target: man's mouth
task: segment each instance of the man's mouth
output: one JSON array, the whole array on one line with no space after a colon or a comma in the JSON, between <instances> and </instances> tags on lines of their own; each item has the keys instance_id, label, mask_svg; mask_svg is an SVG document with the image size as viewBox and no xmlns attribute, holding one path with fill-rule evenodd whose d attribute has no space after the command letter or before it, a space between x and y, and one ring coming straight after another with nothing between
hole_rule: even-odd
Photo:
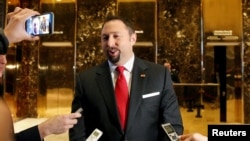
<instances>
[{"instance_id":1,"label":"man's mouth","mask_svg":"<svg viewBox=\"0 0 250 141\"><path fill-rule=\"evenodd\" d=\"M118 55L119 54L119 50L116 48L111 48L108 50L108 54L113 57Z\"/></svg>"}]
</instances>

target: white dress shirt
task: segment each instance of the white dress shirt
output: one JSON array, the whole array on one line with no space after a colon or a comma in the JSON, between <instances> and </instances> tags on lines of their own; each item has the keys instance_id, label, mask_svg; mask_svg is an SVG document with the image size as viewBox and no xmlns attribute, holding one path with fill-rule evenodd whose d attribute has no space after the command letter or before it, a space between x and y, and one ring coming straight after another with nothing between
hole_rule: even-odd
<instances>
[{"instance_id":1,"label":"white dress shirt","mask_svg":"<svg viewBox=\"0 0 250 141\"><path fill-rule=\"evenodd\" d=\"M124 72L123 72L126 79L129 90L130 93L131 84L132 74L132 70L134 62L134 57L135 59L134 54L123 66L125 67ZM116 81L118 74L116 70L116 68L117 66L113 64L109 61L108 60L109 64L110 70L112 78L113 86L115 88Z\"/></svg>"}]
</instances>

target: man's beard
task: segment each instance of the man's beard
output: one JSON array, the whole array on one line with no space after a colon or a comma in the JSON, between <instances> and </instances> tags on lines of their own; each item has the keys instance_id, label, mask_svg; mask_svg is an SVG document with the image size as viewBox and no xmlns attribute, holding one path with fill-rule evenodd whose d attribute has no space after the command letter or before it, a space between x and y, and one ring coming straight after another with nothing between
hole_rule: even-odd
<instances>
[{"instance_id":1,"label":"man's beard","mask_svg":"<svg viewBox=\"0 0 250 141\"><path fill-rule=\"evenodd\" d=\"M115 63L119 62L120 58L120 53L117 57L113 57L108 54L107 57L108 55L108 60L114 64L117 64Z\"/></svg>"},{"instance_id":2,"label":"man's beard","mask_svg":"<svg viewBox=\"0 0 250 141\"><path fill-rule=\"evenodd\" d=\"M118 61L119 63L120 58L120 54L119 52L118 56L112 56L108 54L110 53L107 53L108 59L111 63L116 64Z\"/></svg>"},{"instance_id":3,"label":"man's beard","mask_svg":"<svg viewBox=\"0 0 250 141\"><path fill-rule=\"evenodd\" d=\"M118 63L120 59L120 53L121 53L119 49L112 47L108 48L106 51L106 55L109 61L114 64ZM119 54L117 56L112 53L115 52Z\"/></svg>"}]
</instances>

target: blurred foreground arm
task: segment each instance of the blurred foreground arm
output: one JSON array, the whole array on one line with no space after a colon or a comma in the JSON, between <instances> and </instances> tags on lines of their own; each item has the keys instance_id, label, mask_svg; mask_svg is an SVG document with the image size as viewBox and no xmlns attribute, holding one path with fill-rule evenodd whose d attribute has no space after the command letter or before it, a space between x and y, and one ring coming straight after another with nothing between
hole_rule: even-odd
<instances>
[{"instance_id":1,"label":"blurred foreground arm","mask_svg":"<svg viewBox=\"0 0 250 141\"><path fill-rule=\"evenodd\" d=\"M59 134L63 133L67 131L74 126L77 122L77 118L81 117L81 114L79 113L73 113L66 115L62 115L56 116L47 120L42 123L38 125L39 133L40 133L40 137L43 138L51 134Z\"/></svg>"},{"instance_id":2,"label":"blurred foreground arm","mask_svg":"<svg viewBox=\"0 0 250 141\"><path fill-rule=\"evenodd\" d=\"M15 134L16 140L17 141L23 141L32 139L34 141L39 141L43 140L46 136L53 134L61 134L67 131L74 126L77 122L77 118L81 117L81 114L79 113L70 113L72 114L54 116L54 117L48 119L37 126L32 127Z\"/></svg>"},{"instance_id":3,"label":"blurred foreground arm","mask_svg":"<svg viewBox=\"0 0 250 141\"><path fill-rule=\"evenodd\" d=\"M203 135L199 133L194 133L190 134L185 134L180 136L180 141L208 141L208 137Z\"/></svg>"}]
</instances>

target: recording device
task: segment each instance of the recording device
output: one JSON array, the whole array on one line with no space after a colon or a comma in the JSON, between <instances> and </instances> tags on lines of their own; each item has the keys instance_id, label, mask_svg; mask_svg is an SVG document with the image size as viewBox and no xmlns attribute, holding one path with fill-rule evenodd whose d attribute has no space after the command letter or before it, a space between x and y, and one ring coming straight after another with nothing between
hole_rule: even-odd
<instances>
[{"instance_id":1,"label":"recording device","mask_svg":"<svg viewBox=\"0 0 250 141\"><path fill-rule=\"evenodd\" d=\"M171 141L179 141L179 137L172 125L170 123L166 123L161 125L165 132L168 136Z\"/></svg>"},{"instance_id":2,"label":"recording device","mask_svg":"<svg viewBox=\"0 0 250 141\"><path fill-rule=\"evenodd\" d=\"M96 128L90 135L86 140L87 141L98 141L98 139L102 136L103 132L100 130Z\"/></svg>"},{"instance_id":3,"label":"recording device","mask_svg":"<svg viewBox=\"0 0 250 141\"><path fill-rule=\"evenodd\" d=\"M31 35L38 36L42 35L46 35L53 34L54 30L54 13L52 12L47 12L49 13L44 13L40 15L37 15L33 16L26 20L25 24L25 28L27 32Z\"/></svg>"}]
</instances>

